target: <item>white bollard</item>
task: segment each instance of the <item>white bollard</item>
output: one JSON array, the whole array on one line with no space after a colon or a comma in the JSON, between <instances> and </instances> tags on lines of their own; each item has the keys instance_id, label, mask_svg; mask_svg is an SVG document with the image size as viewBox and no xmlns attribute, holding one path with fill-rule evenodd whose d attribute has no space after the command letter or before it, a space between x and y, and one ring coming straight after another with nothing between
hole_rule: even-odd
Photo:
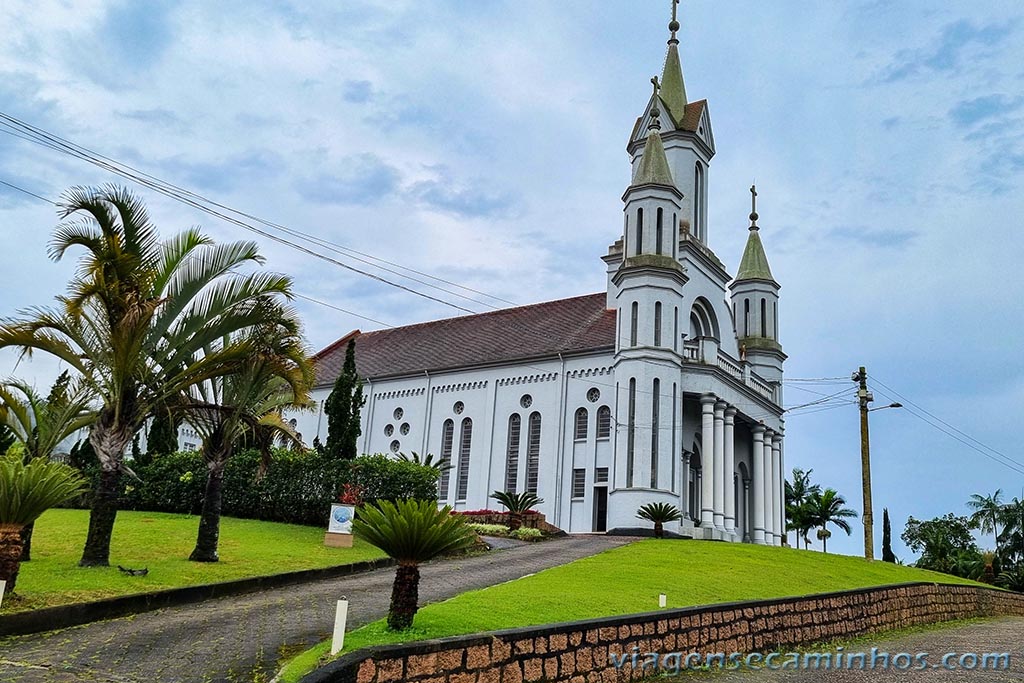
<instances>
[{"instance_id":1,"label":"white bollard","mask_svg":"<svg viewBox=\"0 0 1024 683\"><path fill-rule=\"evenodd\" d=\"M0 607L2 607L3 598L5 593L6 581L0 579Z\"/></svg>"},{"instance_id":2,"label":"white bollard","mask_svg":"<svg viewBox=\"0 0 1024 683\"><path fill-rule=\"evenodd\" d=\"M667 604L667 598L666 594L660 594L659 597L659 607L662 608L666 608Z\"/></svg>"},{"instance_id":3,"label":"white bollard","mask_svg":"<svg viewBox=\"0 0 1024 683\"><path fill-rule=\"evenodd\" d=\"M337 603L337 609L331 648L331 655L333 656L343 649L347 618L348 606L348 602L344 596Z\"/></svg>"}]
</instances>

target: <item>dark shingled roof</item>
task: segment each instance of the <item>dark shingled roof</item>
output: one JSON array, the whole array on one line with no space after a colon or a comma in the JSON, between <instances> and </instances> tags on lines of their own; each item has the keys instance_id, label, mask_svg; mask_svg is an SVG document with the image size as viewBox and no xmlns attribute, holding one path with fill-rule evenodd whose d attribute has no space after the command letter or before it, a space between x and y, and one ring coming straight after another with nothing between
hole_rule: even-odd
<instances>
[{"instance_id":1,"label":"dark shingled roof","mask_svg":"<svg viewBox=\"0 0 1024 683\"><path fill-rule=\"evenodd\" d=\"M332 384L340 373L349 339L356 338L356 371L364 379L415 374L452 368L505 362L564 353L573 353L614 347L616 328L616 312L606 308L606 293L600 293L477 314L363 333L354 331L314 355L317 373L316 386Z\"/></svg>"}]
</instances>

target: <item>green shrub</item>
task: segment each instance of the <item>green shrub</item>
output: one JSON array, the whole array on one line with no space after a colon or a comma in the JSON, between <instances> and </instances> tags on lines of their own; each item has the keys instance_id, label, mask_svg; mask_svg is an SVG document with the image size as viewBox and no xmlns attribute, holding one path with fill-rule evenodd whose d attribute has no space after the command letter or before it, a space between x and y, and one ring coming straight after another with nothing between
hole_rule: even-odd
<instances>
[{"instance_id":1,"label":"green shrub","mask_svg":"<svg viewBox=\"0 0 1024 683\"><path fill-rule=\"evenodd\" d=\"M493 524L473 523L471 522L467 525L477 533L477 534L487 536L509 536L509 529L507 526L499 524Z\"/></svg>"},{"instance_id":2,"label":"green shrub","mask_svg":"<svg viewBox=\"0 0 1024 683\"><path fill-rule=\"evenodd\" d=\"M509 533L509 536L524 541L537 541L544 537L540 529L524 527L521 527Z\"/></svg>"},{"instance_id":3,"label":"green shrub","mask_svg":"<svg viewBox=\"0 0 1024 683\"><path fill-rule=\"evenodd\" d=\"M349 482L360 491L363 502L373 503L379 500L397 501L405 499L428 500L437 501L439 471L435 468L407 460L394 459L382 454L360 456L350 461Z\"/></svg>"}]
</instances>

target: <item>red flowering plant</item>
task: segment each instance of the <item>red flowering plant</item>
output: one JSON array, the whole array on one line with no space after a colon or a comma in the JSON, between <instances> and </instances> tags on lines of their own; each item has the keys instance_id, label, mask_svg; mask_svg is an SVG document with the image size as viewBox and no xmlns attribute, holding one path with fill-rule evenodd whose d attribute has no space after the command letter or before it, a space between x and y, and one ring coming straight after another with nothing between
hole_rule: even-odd
<instances>
[{"instance_id":1,"label":"red flowering plant","mask_svg":"<svg viewBox=\"0 0 1024 683\"><path fill-rule=\"evenodd\" d=\"M342 492L338 499L340 503L349 505L362 506L363 502L363 487L350 483L345 483L342 488Z\"/></svg>"}]
</instances>

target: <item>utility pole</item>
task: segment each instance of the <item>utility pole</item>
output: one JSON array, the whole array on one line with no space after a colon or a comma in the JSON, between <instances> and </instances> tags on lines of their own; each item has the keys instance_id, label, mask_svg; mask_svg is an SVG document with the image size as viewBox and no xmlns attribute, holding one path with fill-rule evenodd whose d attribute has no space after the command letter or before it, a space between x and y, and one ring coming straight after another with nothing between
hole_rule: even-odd
<instances>
[{"instance_id":1,"label":"utility pole","mask_svg":"<svg viewBox=\"0 0 1024 683\"><path fill-rule=\"evenodd\" d=\"M868 421L869 404L873 399L873 395L867 390L867 375L865 367L861 366L852 379L859 384L857 395L860 409L860 423L863 507L862 519L864 526L864 557L869 560L874 560L873 545L873 524L870 461L869 432Z\"/></svg>"}]
</instances>

